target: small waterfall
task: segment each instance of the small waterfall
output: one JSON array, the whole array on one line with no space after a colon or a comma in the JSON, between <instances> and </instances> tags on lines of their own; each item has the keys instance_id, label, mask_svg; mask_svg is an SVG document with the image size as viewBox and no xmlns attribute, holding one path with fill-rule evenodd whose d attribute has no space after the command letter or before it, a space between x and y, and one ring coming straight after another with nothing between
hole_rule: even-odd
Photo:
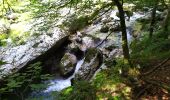
<instances>
[{"instance_id":1,"label":"small waterfall","mask_svg":"<svg viewBox=\"0 0 170 100\"><path fill-rule=\"evenodd\" d=\"M78 72L79 68L80 68L84 61L84 59L78 61L75 69L74 74L67 78L64 78L60 76L58 76L54 79L45 81L44 84L48 84L49 85L46 89L41 91L40 93L34 92L31 94L31 97L40 98L38 97L43 97L43 100L54 100L54 98L50 95L55 91L60 91L70 86L71 86L71 79L74 78L76 72ZM130 21L126 21L127 31L127 37L129 45L128 43L129 46L130 44L133 39L132 35L131 37L132 29L133 25L136 20L137 19L142 17L145 16L140 14L140 13L133 13L135 14L131 17ZM98 31L101 27L101 24L97 24L96 26L91 26L87 29L86 30L86 34L88 34L92 35L97 32L99 34L95 34L95 37L97 37L101 39L102 40L108 35L106 34L101 33ZM121 32L116 32L109 37L110 39L111 40L114 38L115 39L114 43L120 47L121 47L121 36L122 38ZM112 11L111 16L112 17L116 19L119 19L116 16L116 11ZM87 40L83 40L87 43L88 38ZM104 46L107 43L103 43ZM114 42L112 41L110 41L110 42ZM89 45L89 44L90 43L86 44Z\"/></svg>"},{"instance_id":2,"label":"small waterfall","mask_svg":"<svg viewBox=\"0 0 170 100\"><path fill-rule=\"evenodd\" d=\"M73 75L66 79L63 78L59 76L59 77L53 80L50 80L50 83L48 88L44 91L42 92L46 93L54 91L61 91L61 90L70 86L71 86L71 79L74 78L75 74L79 69L83 63L84 61L84 59L83 59L79 61L78 61L76 66L75 71Z\"/></svg>"},{"instance_id":3,"label":"small waterfall","mask_svg":"<svg viewBox=\"0 0 170 100\"><path fill-rule=\"evenodd\" d=\"M43 96L43 100L54 100L53 96L52 95L51 97L52 93L57 91L58 92L70 86L71 86L71 79L74 78L75 74L79 69L83 63L84 61L84 59L78 61L73 75L72 75L66 79L60 76L56 77L55 79L49 80L43 83L45 84L49 84L49 85L46 89L41 91L42 92L35 92L31 93L30 99L31 98L42 98Z\"/></svg>"}]
</instances>

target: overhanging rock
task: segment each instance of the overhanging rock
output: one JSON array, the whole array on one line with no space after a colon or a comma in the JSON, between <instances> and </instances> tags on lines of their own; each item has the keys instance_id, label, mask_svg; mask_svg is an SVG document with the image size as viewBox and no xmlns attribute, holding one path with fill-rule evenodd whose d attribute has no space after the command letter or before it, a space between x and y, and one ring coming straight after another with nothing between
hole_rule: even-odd
<instances>
[{"instance_id":1,"label":"overhanging rock","mask_svg":"<svg viewBox=\"0 0 170 100\"><path fill-rule=\"evenodd\" d=\"M26 43L26 44L13 47L10 47L0 48L0 60L1 60L7 63L7 64L0 66L0 80L4 77L5 77L16 72L25 66L29 64L33 63L37 61L42 61L46 59L48 59L49 56L55 54L53 53L57 53L57 49L62 46L63 43L68 40L68 35L64 32L58 28L55 28L53 32L50 36L46 34L41 35L37 37L35 36L31 37Z\"/></svg>"}]
</instances>

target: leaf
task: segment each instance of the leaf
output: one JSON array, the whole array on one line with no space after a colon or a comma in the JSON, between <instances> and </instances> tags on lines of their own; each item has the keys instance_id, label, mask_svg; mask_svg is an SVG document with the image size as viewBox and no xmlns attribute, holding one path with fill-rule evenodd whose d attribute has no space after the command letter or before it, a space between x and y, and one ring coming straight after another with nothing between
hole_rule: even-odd
<instances>
[{"instance_id":1,"label":"leaf","mask_svg":"<svg viewBox=\"0 0 170 100\"><path fill-rule=\"evenodd\" d=\"M7 63L1 60L0 61L0 66L6 64L7 64Z\"/></svg>"},{"instance_id":2,"label":"leaf","mask_svg":"<svg viewBox=\"0 0 170 100\"><path fill-rule=\"evenodd\" d=\"M30 86L32 90L40 90L46 88L48 86L45 84L31 84Z\"/></svg>"}]
</instances>

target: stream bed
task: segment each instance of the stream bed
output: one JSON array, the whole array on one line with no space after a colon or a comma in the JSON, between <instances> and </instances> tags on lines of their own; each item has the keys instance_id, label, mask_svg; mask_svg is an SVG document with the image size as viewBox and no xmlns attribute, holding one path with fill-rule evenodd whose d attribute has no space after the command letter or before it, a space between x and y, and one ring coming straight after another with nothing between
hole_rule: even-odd
<instances>
[{"instance_id":1,"label":"stream bed","mask_svg":"<svg viewBox=\"0 0 170 100\"><path fill-rule=\"evenodd\" d=\"M53 98L49 95L52 95L53 92L58 91L58 92L70 86L71 86L71 79L74 78L75 73L77 73L79 68L80 68L83 63L84 60L82 59L77 62L75 70L73 75L69 76L68 78L64 78L60 76L58 76L51 80L46 81L45 83L48 83L48 87L44 90L43 90L39 93L33 92L31 95L31 97L37 98L41 97L46 98L42 100L53 100ZM127 29L127 38L129 43L130 45L130 43L133 39L132 34L133 24L136 20L137 19L143 17L144 15L138 13L134 13L134 15L132 16L130 21L126 21ZM99 34L100 27L101 29L101 24L99 23L100 24L90 26L90 27L85 30L87 35L88 34L95 36L100 38L102 40L98 43L102 42L102 41L107 35L107 33L102 33L100 32ZM118 47L121 48L121 32L117 32L113 34L107 39L113 40ZM88 43L89 39L85 39L84 43L85 42L89 47L90 44L94 44L90 47L94 47L98 45L99 44L92 43ZM114 18L116 15L115 16L115 11L112 11L111 15L110 16ZM99 49L102 49L108 41L105 41ZM98 32L97 36L96 34L94 35L94 33L95 33Z\"/></svg>"},{"instance_id":2,"label":"stream bed","mask_svg":"<svg viewBox=\"0 0 170 100\"><path fill-rule=\"evenodd\" d=\"M45 34L46 35L43 34L37 38L32 38L34 39L30 40L30 43L26 43L25 45L21 45L20 48L15 48L15 52L13 49L11 51L7 52L6 57L9 57L8 60L11 61L15 60L20 62L20 60L18 57L22 58L27 58L26 61L24 60L23 62L27 62L27 59L29 59L29 55L33 55L34 59L38 54L41 54L38 52L43 52L50 48L51 46L51 42L52 44L55 42L60 39L58 34L64 35L63 36L63 37L67 35L59 29L55 29L51 37ZM53 96L53 93L57 93L66 88L72 85L71 80L79 70L84 61L84 56L83 59L77 61L75 69L73 74L67 78L63 78L63 77L59 75L56 75L52 78L54 79L44 81L43 84L47 85L47 88L42 90L38 92L34 91L27 97L30 98L43 98L43 100L54 100ZM82 38L82 43L84 43L82 47L84 52L89 48L95 47L101 43L107 36L109 32L107 33L100 32L100 30L102 27L103 26L102 21L96 24L93 24L82 30L81 34L85 36L80 38ZM102 43L98 48L99 49L103 52L102 50L108 45L115 45L119 48L117 49L121 49L121 32L119 31L115 32L113 32L107 39L107 40ZM133 39L132 33L133 29L133 26L136 20L137 19L138 19L145 16L145 14L134 12L133 16L130 19L130 21L126 21L127 31L127 38L130 46L130 43ZM115 10L108 13L109 17L110 17L116 20L119 20L116 15L117 10ZM90 37L88 37L89 35L95 38L97 38L100 40L97 42ZM35 49L31 48L33 45L37 45L37 48ZM102 16L104 21L106 19L108 18L106 16ZM29 47L24 50L25 51L22 50L24 46ZM14 59L16 57L11 57L13 56L17 56L16 54L20 55ZM37 53L37 55L35 55L35 50ZM43 42L42 41L44 40L47 40ZM110 51L113 52L114 52L114 50ZM22 54L21 56L21 52L23 52ZM27 55L27 56L25 55L26 53ZM18 64L20 63L15 63ZM11 66L13 65L8 65ZM38 46L37 44L38 42Z\"/></svg>"}]
</instances>

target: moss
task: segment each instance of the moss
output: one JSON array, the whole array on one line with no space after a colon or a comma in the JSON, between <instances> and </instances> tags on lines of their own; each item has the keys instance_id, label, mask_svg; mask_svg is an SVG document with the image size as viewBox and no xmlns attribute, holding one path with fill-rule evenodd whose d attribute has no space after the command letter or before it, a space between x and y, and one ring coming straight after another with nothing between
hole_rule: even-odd
<instances>
[{"instance_id":1,"label":"moss","mask_svg":"<svg viewBox=\"0 0 170 100\"><path fill-rule=\"evenodd\" d=\"M9 34L0 34L0 46L5 46L6 45L6 41L2 41L5 39L7 39L8 35Z\"/></svg>"},{"instance_id":2,"label":"moss","mask_svg":"<svg viewBox=\"0 0 170 100\"><path fill-rule=\"evenodd\" d=\"M82 29L88 25L88 18L89 20L88 16L79 16L79 17L77 15L71 16L69 20L64 22L63 24L65 24L63 25L67 27L69 32L74 34L75 32Z\"/></svg>"},{"instance_id":3,"label":"moss","mask_svg":"<svg viewBox=\"0 0 170 100\"><path fill-rule=\"evenodd\" d=\"M59 100L96 100L96 90L94 86L88 82L84 81L78 81L80 82L75 82L75 83L74 85L63 90L60 94Z\"/></svg>"},{"instance_id":4,"label":"moss","mask_svg":"<svg viewBox=\"0 0 170 100\"><path fill-rule=\"evenodd\" d=\"M88 49L85 57L85 61L90 62L92 58L94 58L98 52L97 49L93 48L89 48L91 49Z\"/></svg>"},{"instance_id":5,"label":"moss","mask_svg":"<svg viewBox=\"0 0 170 100\"><path fill-rule=\"evenodd\" d=\"M71 86L69 87L68 87L65 89L61 91L60 95L63 96L70 95L73 90L73 87Z\"/></svg>"}]
</instances>

